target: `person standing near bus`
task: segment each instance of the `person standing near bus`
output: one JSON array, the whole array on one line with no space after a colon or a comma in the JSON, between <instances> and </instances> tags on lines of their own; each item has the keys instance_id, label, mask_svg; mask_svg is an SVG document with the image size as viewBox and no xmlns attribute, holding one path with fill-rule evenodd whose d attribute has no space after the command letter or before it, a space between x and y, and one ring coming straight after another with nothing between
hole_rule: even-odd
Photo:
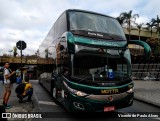
<instances>
[{"instance_id":1,"label":"person standing near bus","mask_svg":"<svg viewBox=\"0 0 160 121\"><path fill-rule=\"evenodd\" d=\"M15 73L15 71L12 72L9 68L9 62L6 62L4 66L4 71L3 69L4 73L3 71L4 81L4 89L3 102L3 106L6 108L11 108L11 105L8 105L8 101L11 94L11 90L12 84L10 80L10 79Z\"/></svg>"}]
</instances>

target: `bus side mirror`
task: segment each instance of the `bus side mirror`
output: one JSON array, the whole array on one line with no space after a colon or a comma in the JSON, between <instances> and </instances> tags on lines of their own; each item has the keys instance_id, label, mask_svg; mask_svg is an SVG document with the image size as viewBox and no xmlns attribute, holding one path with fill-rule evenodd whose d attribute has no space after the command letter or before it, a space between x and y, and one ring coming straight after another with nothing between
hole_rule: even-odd
<instances>
[{"instance_id":1,"label":"bus side mirror","mask_svg":"<svg viewBox=\"0 0 160 121\"><path fill-rule=\"evenodd\" d=\"M150 58L151 50L150 46L145 42L138 40L132 40L128 41L128 44L133 44L138 45L143 47L144 49L145 58L148 59Z\"/></svg>"}]
</instances>

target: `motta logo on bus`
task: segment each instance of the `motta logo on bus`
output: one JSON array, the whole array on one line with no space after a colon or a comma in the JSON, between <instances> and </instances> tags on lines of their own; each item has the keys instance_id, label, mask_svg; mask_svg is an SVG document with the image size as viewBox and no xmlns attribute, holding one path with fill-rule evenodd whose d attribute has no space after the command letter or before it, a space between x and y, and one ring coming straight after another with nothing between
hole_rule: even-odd
<instances>
[{"instance_id":1,"label":"motta logo on bus","mask_svg":"<svg viewBox=\"0 0 160 121\"><path fill-rule=\"evenodd\" d=\"M103 35L98 33L88 32L88 35L96 36L103 37Z\"/></svg>"},{"instance_id":2,"label":"motta logo on bus","mask_svg":"<svg viewBox=\"0 0 160 121\"><path fill-rule=\"evenodd\" d=\"M120 91L117 89L111 89L107 90L101 90L101 94L105 94L114 93L118 93Z\"/></svg>"}]
</instances>

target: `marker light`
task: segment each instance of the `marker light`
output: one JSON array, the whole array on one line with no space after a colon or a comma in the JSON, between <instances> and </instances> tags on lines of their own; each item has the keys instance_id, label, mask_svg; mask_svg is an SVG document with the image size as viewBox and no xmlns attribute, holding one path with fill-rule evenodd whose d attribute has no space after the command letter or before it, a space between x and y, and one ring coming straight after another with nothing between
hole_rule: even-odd
<instances>
[{"instance_id":1,"label":"marker light","mask_svg":"<svg viewBox=\"0 0 160 121\"><path fill-rule=\"evenodd\" d=\"M129 93L133 93L133 88L131 88L126 92Z\"/></svg>"}]
</instances>

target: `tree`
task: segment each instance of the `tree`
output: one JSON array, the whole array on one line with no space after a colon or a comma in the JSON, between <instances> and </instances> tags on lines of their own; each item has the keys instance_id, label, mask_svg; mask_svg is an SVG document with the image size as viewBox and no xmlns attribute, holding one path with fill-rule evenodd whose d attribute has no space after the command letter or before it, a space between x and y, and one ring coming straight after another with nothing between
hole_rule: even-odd
<instances>
[{"instance_id":1,"label":"tree","mask_svg":"<svg viewBox=\"0 0 160 121\"><path fill-rule=\"evenodd\" d=\"M135 23L136 26L138 30L139 36L139 41L140 39L141 36L140 36L144 23L139 23L141 24Z\"/></svg>"},{"instance_id":2,"label":"tree","mask_svg":"<svg viewBox=\"0 0 160 121\"><path fill-rule=\"evenodd\" d=\"M17 47L14 46L13 49L13 55L15 58L18 53L17 52Z\"/></svg>"},{"instance_id":3,"label":"tree","mask_svg":"<svg viewBox=\"0 0 160 121\"><path fill-rule=\"evenodd\" d=\"M131 9L129 12L124 12L119 15L121 16L125 19L124 22L125 23L127 24L127 30L129 33L129 41L130 39L131 25L133 23L135 23L136 18L139 17L139 14L133 14L132 11Z\"/></svg>"},{"instance_id":4,"label":"tree","mask_svg":"<svg viewBox=\"0 0 160 121\"><path fill-rule=\"evenodd\" d=\"M8 51L10 54L11 57L11 53L14 51L9 49Z\"/></svg>"},{"instance_id":5,"label":"tree","mask_svg":"<svg viewBox=\"0 0 160 121\"><path fill-rule=\"evenodd\" d=\"M151 20L153 24L153 25L156 29L158 34L157 38L159 39L157 39L156 50L156 55L159 54L160 46L159 38L160 36L160 19L158 15L157 14L157 18L156 19L152 18L152 20Z\"/></svg>"},{"instance_id":6,"label":"tree","mask_svg":"<svg viewBox=\"0 0 160 121\"><path fill-rule=\"evenodd\" d=\"M39 49L38 49L35 54L37 55L38 58L39 56Z\"/></svg>"},{"instance_id":7,"label":"tree","mask_svg":"<svg viewBox=\"0 0 160 121\"><path fill-rule=\"evenodd\" d=\"M120 14L119 17L116 18L118 22L119 22L121 26L123 25L125 20L124 16Z\"/></svg>"},{"instance_id":8,"label":"tree","mask_svg":"<svg viewBox=\"0 0 160 121\"><path fill-rule=\"evenodd\" d=\"M151 20L153 24L153 27L154 25L157 31L158 35L157 39L158 37L158 41L159 41L160 33L160 20L158 14L156 19L152 18L152 20Z\"/></svg>"},{"instance_id":9,"label":"tree","mask_svg":"<svg viewBox=\"0 0 160 121\"><path fill-rule=\"evenodd\" d=\"M45 57L48 58L49 51L47 50L49 49L45 49Z\"/></svg>"},{"instance_id":10,"label":"tree","mask_svg":"<svg viewBox=\"0 0 160 121\"><path fill-rule=\"evenodd\" d=\"M148 23L146 23L147 27L146 29L150 31L150 33L152 38L153 30L153 22L152 21Z\"/></svg>"},{"instance_id":11,"label":"tree","mask_svg":"<svg viewBox=\"0 0 160 121\"><path fill-rule=\"evenodd\" d=\"M140 39L141 35L140 36L142 29L142 28L144 24L145 23L135 23L135 24L137 28L135 29L138 29L138 33L139 39L140 41L141 37ZM136 53L139 53L141 51L140 46L138 46L139 48L139 52L138 49Z\"/></svg>"}]
</instances>

